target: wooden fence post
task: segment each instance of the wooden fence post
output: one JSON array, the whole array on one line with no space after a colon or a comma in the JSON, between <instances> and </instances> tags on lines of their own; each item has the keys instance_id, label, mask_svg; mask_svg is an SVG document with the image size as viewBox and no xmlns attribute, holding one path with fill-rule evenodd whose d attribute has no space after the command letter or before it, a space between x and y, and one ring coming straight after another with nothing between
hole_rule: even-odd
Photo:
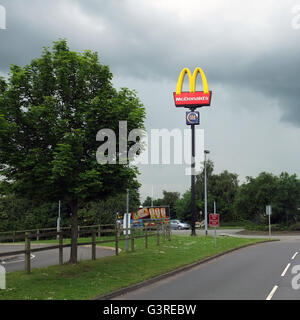
<instances>
[{"instance_id":1,"label":"wooden fence post","mask_svg":"<svg viewBox=\"0 0 300 320\"><path fill-rule=\"evenodd\" d=\"M30 251L30 235L27 231L25 234L25 273L30 274L30 260L31 256Z\"/></svg>"},{"instance_id":2,"label":"wooden fence post","mask_svg":"<svg viewBox=\"0 0 300 320\"><path fill-rule=\"evenodd\" d=\"M94 229L92 232L92 260L96 260L96 233Z\"/></svg>"},{"instance_id":3,"label":"wooden fence post","mask_svg":"<svg viewBox=\"0 0 300 320\"><path fill-rule=\"evenodd\" d=\"M148 246L148 237L147 224L145 227L145 247L147 250Z\"/></svg>"},{"instance_id":4,"label":"wooden fence post","mask_svg":"<svg viewBox=\"0 0 300 320\"><path fill-rule=\"evenodd\" d=\"M40 234L39 228L36 233L36 240L39 241L39 232Z\"/></svg>"},{"instance_id":5,"label":"wooden fence post","mask_svg":"<svg viewBox=\"0 0 300 320\"><path fill-rule=\"evenodd\" d=\"M101 226L99 224L98 229L98 237L101 237Z\"/></svg>"},{"instance_id":6,"label":"wooden fence post","mask_svg":"<svg viewBox=\"0 0 300 320\"><path fill-rule=\"evenodd\" d=\"M80 235L80 226L78 224L78 236L77 236L79 239Z\"/></svg>"},{"instance_id":7,"label":"wooden fence post","mask_svg":"<svg viewBox=\"0 0 300 320\"><path fill-rule=\"evenodd\" d=\"M131 251L134 251L134 230L135 229L131 228Z\"/></svg>"},{"instance_id":8,"label":"wooden fence post","mask_svg":"<svg viewBox=\"0 0 300 320\"><path fill-rule=\"evenodd\" d=\"M63 236L62 232L59 232L58 237L59 235L59 265L63 265Z\"/></svg>"}]
</instances>

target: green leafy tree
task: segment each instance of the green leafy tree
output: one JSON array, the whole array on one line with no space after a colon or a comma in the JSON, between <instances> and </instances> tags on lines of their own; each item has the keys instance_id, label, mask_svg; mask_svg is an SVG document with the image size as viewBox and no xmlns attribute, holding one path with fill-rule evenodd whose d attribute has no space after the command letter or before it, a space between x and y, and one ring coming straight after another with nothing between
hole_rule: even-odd
<instances>
[{"instance_id":1,"label":"green leafy tree","mask_svg":"<svg viewBox=\"0 0 300 320\"><path fill-rule=\"evenodd\" d=\"M152 203L152 198L149 196L147 196L142 205L144 206L142 207L150 207Z\"/></svg>"},{"instance_id":2,"label":"green leafy tree","mask_svg":"<svg viewBox=\"0 0 300 320\"><path fill-rule=\"evenodd\" d=\"M221 214L222 221L231 221L234 217L234 211L233 209L235 196L238 189L238 175L234 173L231 173L226 170L219 174L214 174L214 165L211 160L207 160L206 164L207 186L207 201L208 213L213 212L214 206L214 200L217 205L217 212ZM203 169L196 177L195 191L196 207L196 220L204 220L205 205L204 196L205 198L204 185L205 178ZM176 201L175 209L176 208L177 217L183 220L191 221L191 191L189 190L184 193L183 197Z\"/></svg>"},{"instance_id":3,"label":"green leafy tree","mask_svg":"<svg viewBox=\"0 0 300 320\"><path fill-rule=\"evenodd\" d=\"M176 201L175 206L176 214L178 219L185 221L191 222L192 218L191 211L191 193L190 191L186 191L181 198ZM196 219L197 221L197 216Z\"/></svg>"},{"instance_id":4,"label":"green leafy tree","mask_svg":"<svg viewBox=\"0 0 300 320\"><path fill-rule=\"evenodd\" d=\"M168 205L170 209L170 218L172 219L176 218L177 214L176 213L176 208L175 206L176 202L180 197L180 193L178 192L170 192L163 190L163 197L162 201L164 205Z\"/></svg>"},{"instance_id":5,"label":"green leafy tree","mask_svg":"<svg viewBox=\"0 0 300 320\"><path fill-rule=\"evenodd\" d=\"M213 212L214 206L215 201L217 206L217 211L221 216L222 221L229 221L233 220L233 208L235 196L238 189L238 175L234 173L231 173L226 170L218 174L213 174L214 166L213 161L208 160L206 164L207 170L207 201L208 213ZM198 176L197 174L196 180L196 184L195 188L196 192L196 198L197 210L202 212L201 219L204 219L204 208L205 204L204 199L204 167Z\"/></svg>"},{"instance_id":6,"label":"green leafy tree","mask_svg":"<svg viewBox=\"0 0 300 320\"><path fill-rule=\"evenodd\" d=\"M266 205L270 204L273 205L275 201L278 190L278 178L274 175L270 173L262 172L259 176L255 178L251 177L246 177L246 183L242 184L239 189L236 196L234 205L235 211L235 215L240 219L249 220L258 223L262 222L264 219Z\"/></svg>"},{"instance_id":7,"label":"green leafy tree","mask_svg":"<svg viewBox=\"0 0 300 320\"><path fill-rule=\"evenodd\" d=\"M116 222L116 217L117 213L122 214L126 213L127 201L127 193L123 193L116 196L113 196L106 199L95 201L90 202L80 209L78 213L79 217L79 222L86 225L103 224L112 224ZM129 205L129 211L131 212L136 211L140 204L139 194L137 190L130 190Z\"/></svg>"},{"instance_id":8,"label":"green leafy tree","mask_svg":"<svg viewBox=\"0 0 300 320\"><path fill-rule=\"evenodd\" d=\"M119 121L127 121L128 130L135 128L143 128L145 109L134 92L124 88L118 91L111 84L112 75L108 67L99 63L98 55L89 51L78 53L70 50L65 40L55 41L52 49L45 48L40 58L33 59L30 64L23 67L15 65L11 66L8 80L0 79L0 172L9 187L9 192L29 198L35 198L53 202L60 200L68 203L71 212L72 226L71 237L72 241L70 259L71 263L77 263L77 243L78 207L83 203L97 199L103 199L125 191L129 187L133 189L139 187L136 178L138 170L125 164L107 165L99 165L96 160L96 151L100 144L96 140L97 133L100 129L109 128L115 132L118 140L118 131Z\"/></svg>"},{"instance_id":9,"label":"green leafy tree","mask_svg":"<svg viewBox=\"0 0 300 320\"><path fill-rule=\"evenodd\" d=\"M176 201L180 198L180 193L178 192L169 192L165 190L163 190L163 198L155 199L153 199L153 206L169 206L170 210L169 215L170 213L170 218L172 219L176 218L176 210L175 205ZM146 207L150 207L152 204L152 200L150 196L148 196L143 203L143 206Z\"/></svg>"},{"instance_id":10,"label":"green leafy tree","mask_svg":"<svg viewBox=\"0 0 300 320\"><path fill-rule=\"evenodd\" d=\"M161 198L157 199L152 199L149 195L145 200L142 205L145 207L150 207L152 206L152 202L153 202L153 206L160 206L167 205L163 202L165 201Z\"/></svg>"},{"instance_id":11,"label":"green leafy tree","mask_svg":"<svg viewBox=\"0 0 300 320\"><path fill-rule=\"evenodd\" d=\"M279 223L288 225L292 223L297 221L299 218L300 211L298 210L299 206L300 192L300 180L298 180L296 174L290 175L286 172L282 172L279 176L277 180L277 190L275 198L273 202L272 215L272 222Z\"/></svg>"},{"instance_id":12,"label":"green leafy tree","mask_svg":"<svg viewBox=\"0 0 300 320\"><path fill-rule=\"evenodd\" d=\"M48 227L56 227L56 225L58 214L58 203L43 202L36 199L28 199L17 197L13 194L0 197L0 231L12 231L32 229L38 229ZM70 220L66 206L64 204L61 211L62 221L62 226L70 226Z\"/></svg>"}]
</instances>

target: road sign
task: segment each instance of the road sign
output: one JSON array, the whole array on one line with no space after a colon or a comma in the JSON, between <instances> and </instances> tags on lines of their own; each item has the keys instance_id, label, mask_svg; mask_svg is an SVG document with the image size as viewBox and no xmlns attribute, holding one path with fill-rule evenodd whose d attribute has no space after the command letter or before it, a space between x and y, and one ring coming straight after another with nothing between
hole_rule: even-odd
<instances>
[{"instance_id":1,"label":"road sign","mask_svg":"<svg viewBox=\"0 0 300 320\"><path fill-rule=\"evenodd\" d=\"M181 107L196 108L206 106L210 106L211 102L212 92L208 88L206 76L201 68L197 67L192 74L188 68L184 68L181 72L177 83L176 92L173 93L176 108L177 107ZM190 88L189 92L182 92L182 87L184 78L187 73L189 80ZM198 72L202 79L203 87L203 91L196 91L196 83Z\"/></svg>"},{"instance_id":2,"label":"road sign","mask_svg":"<svg viewBox=\"0 0 300 320\"><path fill-rule=\"evenodd\" d=\"M198 111L190 111L186 112L186 124L189 125L199 125L200 122L199 119L200 118L199 113Z\"/></svg>"},{"instance_id":3,"label":"road sign","mask_svg":"<svg viewBox=\"0 0 300 320\"><path fill-rule=\"evenodd\" d=\"M130 236L131 220L131 215L130 213L126 213L125 215L124 213L123 222L123 231L124 235L128 236L129 234Z\"/></svg>"},{"instance_id":4,"label":"road sign","mask_svg":"<svg viewBox=\"0 0 300 320\"><path fill-rule=\"evenodd\" d=\"M271 205L267 205L266 208L266 215L268 216L269 230L269 236L271 236L271 221L270 216L271 218L272 210Z\"/></svg>"},{"instance_id":5,"label":"road sign","mask_svg":"<svg viewBox=\"0 0 300 320\"><path fill-rule=\"evenodd\" d=\"M266 208L266 215L271 215L272 213L272 209L271 205L267 205Z\"/></svg>"},{"instance_id":6,"label":"road sign","mask_svg":"<svg viewBox=\"0 0 300 320\"><path fill-rule=\"evenodd\" d=\"M212 227L219 227L219 214L213 213L214 214L209 214L209 226Z\"/></svg>"}]
</instances>

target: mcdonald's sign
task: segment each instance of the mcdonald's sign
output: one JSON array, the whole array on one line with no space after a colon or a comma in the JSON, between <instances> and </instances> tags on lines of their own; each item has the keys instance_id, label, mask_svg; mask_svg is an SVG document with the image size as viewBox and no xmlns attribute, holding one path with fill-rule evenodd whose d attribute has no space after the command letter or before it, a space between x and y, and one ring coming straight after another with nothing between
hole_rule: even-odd
<instances>
[{"instance_id":1,"label":"mcdonald's sign","mask_svg":"<svg viewBox=\"0 0 300 320\"><path fill-rule=\"evenodd\" d=\"M173 93L174 97L175 105L177 107L186 107L193 108L206 106L210 106L212 93L208 88L206 77L202 69L198 67L193 71L193 76L188 68L184 68L181 72L177 83L176 92ZM203 87L203 91L196 91L196 82L198 73L200 73L202 80ZM189 80L189 92L182 92L182 87L185 76L187 73Z\"/></svg>"}]
</instances>

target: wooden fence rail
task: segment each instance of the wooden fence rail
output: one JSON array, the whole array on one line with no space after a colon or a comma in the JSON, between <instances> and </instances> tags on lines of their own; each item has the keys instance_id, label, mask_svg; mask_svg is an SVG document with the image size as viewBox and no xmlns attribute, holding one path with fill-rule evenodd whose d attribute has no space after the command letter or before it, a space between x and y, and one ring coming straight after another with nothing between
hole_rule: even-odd
<instances>
[{"instance_id":1,"label":"wooden fence rail","mask_svg":"<svg viewBox=\"0 0 300 320\"><path fill-rule=\"evenodd\" d=\"M101 233L114 233L111 239L103 240L97 240L96 235L98 232L98 227L89 230L91 241L77 243L77 247L91 245L91 259L96 261L96 245L115 242L115 255L119 255L119 242L122 241L130 240L131 246L131 251L135 251L135 239L145 238L145 248L148 248L148 238L156 236L157 240L156 242L159 247L160 243L161 234L164 240L171 240L171 232L169 224L158 224L155 226L147 227L149 226L129 228L122 228L124 235L127 230L131 238L121 237L121 231L118 224L116 224L114 229L102 229L103 225L101 227ZM63 242L66 236L70 236L69 232L64 231L56 232L39 233L39 238L47 238L54 235L58 240L58 244L51 245L44 247L36 248L32 248L32 239L36 239L36 235L26 231L24 236L20 235L15 237L23 237L25 241L24 250L20 250L0 253L0 257L9 257L24 254L25 256L25 266L24 264L25 273L31 273L31 254L35 252L47 251L49 250L58 249L59 265L63 265L63 249L71 246L71 244L64 244ZM51 231L51 228L46 229ZM87 231L83 232L87 234Z\"/></svg>"}]
</instances>

